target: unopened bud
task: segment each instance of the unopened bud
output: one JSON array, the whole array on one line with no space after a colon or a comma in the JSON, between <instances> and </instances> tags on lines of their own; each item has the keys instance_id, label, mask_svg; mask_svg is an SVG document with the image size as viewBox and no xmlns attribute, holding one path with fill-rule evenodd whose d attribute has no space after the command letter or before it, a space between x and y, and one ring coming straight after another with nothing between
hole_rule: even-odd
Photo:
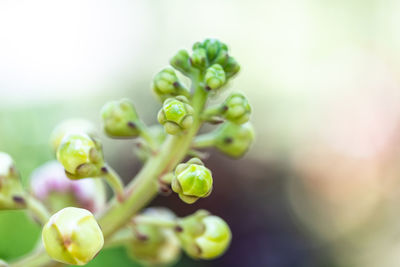
<instances>
[{"instance_id":1,"label":"unopened bud","mask_svg":"<svg viewBox=\"0 0 400 267\"><path fill-rule=\"evenodd\" d=\"M224 102L222 106L222 113L221 115L228 120L237 124L242 124L248 121L250 116L251 111L251 107L247 99L243 94L239 93L232 93Z\"/></svg>"},{"instance_id":2,"label":"unopened bud","mask_svg":"<svg viewBox=\"0 0 400 267\"><path fill-rule=\"evenodd\" d=\"M170 97L182 95L186 96L190 95L186 88L182 85L177 76L173 68L167 67L154 76L152 87L157 96L159 96L161 100L165 100L165 99Z\"/></svg>"},{"instance_id":3,"label":"unopened bud","mask_svg":"<svg viewBox=\"0 0 400 267\"><path fill-rule=\"evenodd\" d=\"M178 70L187 76L190 75L191 70L190 59L188 52L185 50L179 50L177 53L170 61L171 66Z\"/></svg>"},{"instance_id":4,"label":"unopened bud","mask_svg":"<svg viewBox=\"0 0 400 267\"><path fill-rule=\"evenodd\" d=\"M19 209L25 207L24 196L24 192L21 183L20 178L15 166L13 159L6 153L0 152L0 210L5 209Z\"/></svg>"},{"instance_id":5,"label":"unopened bud","mask_svg":"<svg viewBox=\"0 0 400 267\"><path fill-rule=\"evenodd\" d=\"M69 178L74 179L78 179L92 177L98 177L101 173L101 169L104 165L103 155L101 145L98 141L90 137L86 134L80 134L77 133L73 134L69 134L64 137L57 151L57 159L63 166Z\"/></svg>"},{"instance_id":6,"label":"unopened bud","mask_svg":"<svg viewBox=\"0 0 400 267\"><path fill-rule=\"evenodd\" d=\"M101 230L94 216L88 210L77 208L69 207L61 210L52 216L46 224L44 225L42 233L42 240L45 248L49 256L55 260L66 264L81 265L85 265L94 258L104 245L104 238Z\"/></svg>"},{"instance_id":7,"label":"unopened bud","mask_svg":"<svg viewBox=\"0 0 400 267\"><path fill-rule=\"evenodd\" d=\"M186 203L191 204L198 200L200 198L204 198L210 195L212 190L213 180L211 172L208 168L205 167L201 160L197 158L193 158L186 163L179 164L176 168L174 177L171 184L174 192L178 193L180 198Z\"/></svg>"},{"instance_id":8,"label":"unopened bud","mask_svg":"<svg viewBox=\"0 0 400 267\"><path fill-rule=\"evenodd\" d=\"M213 259L222 255L228 247L230 243L232 234L228 225L224 220L217 216L209 215L209 213L203 210L201 210L190 216L183 218L179 224L183 230L177 234L186 253L190 256L197 259Z\"/></svg>"},{"instance_id":9,"label":"unopened bud","mask_svg":"<svg viewBox=\"0 0 400 267\"><path fill-rule=\"evenodd\" d=\"M213 65L207 69L205 77L205 81L209 89L214 90L218 89L224 85L226 81L225 73L223 68L219 64L215 64Z\"/></svg>"},{"instance_id":10,"label":"unopened bud","mask_svg":"<svg viewBox=\"0 0 400 267\"><path fill-rule=\"evenodd\" d=\"M117 101L110 101L104 105L101 111L101 118L102 116L104 130L107 135L111 137L118 137L123 138L136 137L140 135L140 130L137 124L139 119L133 104L129 99L124 99Z\"/></svg>"},{"instance_id":11,"label":"unopened bud","mask_svg":"<svg viewBox=\"0 0 400 267\"><path fill-rule=\"evenodd\" d=\"M155 266L164 266L173 264L180 258L181 250L179 241L172 229L151 225L138 223L140 224L135 225L135 231L134 238L131 243L128 244L127 248L128 256L144 265ZM167 209L163 208L149 208L144 211L143 215L157 219L166 219L171 220L175 219L175 215Z\"/></svg>"},{"instance_id":12,"label":"unopened bud","mask_svg":"<svg viewBox=\"0 0 400 267\"><path fill-rule=\"evenodd\" d=\"M164 101L162 109L158 112L158 120L164 127L167 133L174 135L178 133L183 130L185 130L191 127L193 123L193 108L189 104L187 97L179 96L175 98L170 98Z\"/></svg>"},{"instance_id":13,"label":"unopened bud","mask_svg":"<svg viewBox=\"0 0 400 267\"><path fill-rule=\"evenodd\" d=\"M62 140L66 134L71 133L85 133L90 136L94 138L98 136L95 126L89 121L84 119L69 119L64 121L63 121L55 127L50 137L50 142L54 152L56 152Z\"/></svg>"},{"instance_id":14,"label":"unopened bud","mask_svg":"<svg viewBox=\"0 0 400 267\"><path fill-rule=\"evenodd\" d=\"M250 122L245 123L241 125L227 121L220 126L216 131L216 136L215 145L218 150L225 154L234 158L238 158L244 155L248 150L252 143L254 139L254 131L253 127Z\"/></svg>"}]
</instances>

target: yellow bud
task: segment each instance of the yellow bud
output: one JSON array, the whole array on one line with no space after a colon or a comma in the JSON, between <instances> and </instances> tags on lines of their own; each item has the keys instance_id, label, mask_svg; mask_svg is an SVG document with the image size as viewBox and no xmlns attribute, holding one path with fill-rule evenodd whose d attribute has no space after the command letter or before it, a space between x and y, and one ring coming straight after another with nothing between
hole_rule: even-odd
<instances>
[{"instance_id":1,"label":"yellow bud","mask_svg":"<svg viewBox=\"0 0 400 267\"><path fill-rule=\"evenodd\" d=\"M49 256L55 260L66 264L79 265L85 265L96 256L103 246L104 240L102 232L97 222L92 214L88 210L77 208L69 207L61 210L52 216L43 228L42 235L42 240L45 248Z\"/></svg>"}]
</instances>

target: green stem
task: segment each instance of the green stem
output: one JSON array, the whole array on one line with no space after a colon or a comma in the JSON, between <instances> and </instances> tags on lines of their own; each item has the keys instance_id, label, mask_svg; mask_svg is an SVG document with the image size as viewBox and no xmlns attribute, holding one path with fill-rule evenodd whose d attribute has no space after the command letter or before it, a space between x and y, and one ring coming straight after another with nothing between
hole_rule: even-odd
<instances>
[{"instance_id":1,"label":"green stem","mask_svg":"<svg viewBox=\"0 0 400 267\"><path fill-rule=\"evenodd\" d=\"M104 176L104 177L110 186L113 190L116 196L118 201L121 202L124 200L124 194L125 196L124 190L124 186L122 180L118 174L114 169L107 165L106 166L106 172Z\"/></svg>"},{"instance_id":2,"label":"green stem","mask_svg":"<svg viewBox=\"0 0 400 267\"><path fill-rule=\"evenodd\" d=\"M138 121L136 124L139 129L140 135L140 136L147 144L151 149L153 152L157 150L158 148L158 147L155 141L148 128L142 121Z\"/></svg>"},{"instance_id":3,"label":"green stem","mask_svg":"<svg viewBox=\"0 0 400 267\"><path fill-rule=\"evenodd\" d=\"M160 227L171 228L177 226L177 224L176 220L165 218L161 218L153 216L141 215L139 215L134 218L134 223L137 224L143 224L156 226Z\"/></svg>"},{"instance_id":4,"label":"green stem","mask_svg":"<svg viewBox=\"0 0 400 267\"><path fill-rule=\"evenodd\" d=\"M192 148L196 148L196 149L200 148L204 148L213 147L215 144L215 137L213 133L207 133L209 134L200 135L195 138L192 143Z\"/></svg>"},{"instance_id":5,"label":"green stem","mask_svg":"<svg viewBox=\"0 0 400 267\"><path fill-rule=\"evenodd\" d=\"M51 258L45 253L43 249L39 249L34 251L34 252L15 262L10 264L11 267L28 267L46 266L51 262Z\"/></svg>"},{"instance_id":6,"label":"green stem","mask_svg":"<svg viewBox=\"0 0 400 267\"><path fill-rule=\"evenodd\" d=\"M27 208L34 216L40 223L42 225L43 225L47 222L50 217L50 214L46 208L42 203L32 196L31 195L27 195L26 200L25 198Z\"/></svg>"}]
</instances>

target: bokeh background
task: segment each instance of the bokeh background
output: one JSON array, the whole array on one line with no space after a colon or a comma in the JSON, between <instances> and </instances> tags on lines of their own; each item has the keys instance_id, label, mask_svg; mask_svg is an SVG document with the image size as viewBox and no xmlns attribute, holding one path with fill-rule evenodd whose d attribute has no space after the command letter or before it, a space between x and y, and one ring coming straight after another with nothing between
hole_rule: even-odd
<instances>
[{"instance_id":1,"label":"bokeh background","mask_svg":"<svg viewBox=\"0 0 400 267\"><path fill-rule=\"evenodd\" d=\"M139 113L148 124L156 123L156 113L159 106L150 89L150 82L154 74L167 64L170 57L180 48L190 48L195 41L210 37L218 38L230 45L232 55L241 63L242 70L230 87L247 95L253 107L252 120L256 129L257 139L250 152L240 161L232 161L212 150L206 163L215 175L215 190L211 196L192 205L184 205L174 196L157 198L152 204L167 206L180 215L189 214L201 207L221 216L231 224L234 238L229 251L220 259L213 261L194 261L184 257L177 266L366 267L392 267L400 265L400 57L400 1L396 0L251 0L247 1L127 0L39 0L35 1L1 0L0 5L0 150L9 152L14 158L27 186L31 171L53 157L47 140L53 127L62 119L78 117L93 120L100 129L99 110L106 101L127 97L132 98ZM41 230L21 212L0 212L0 258L9 260L31 251ZM128 180L139 170L141 164L132 153L132 141L115 141L103 137L107 160ZM135 266L120 248L102 252L89 266Z\"/></svg>"}]
</instances>

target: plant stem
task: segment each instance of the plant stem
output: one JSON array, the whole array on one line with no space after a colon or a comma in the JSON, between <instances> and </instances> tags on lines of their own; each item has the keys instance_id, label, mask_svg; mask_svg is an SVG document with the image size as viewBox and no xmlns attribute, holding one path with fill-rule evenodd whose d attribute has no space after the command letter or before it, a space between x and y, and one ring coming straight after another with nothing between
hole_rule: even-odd
<instances>
[{"instance_id":1,"label":"plant stem","mask_svg":"<svg viewBox=\"0 0 400 267\"><path fill-rule=\"evenodd\" d=\"M124 190L124 186L122 180L116 171L108 165L106 165L106 172L104 176L104 177L113 190L115 194L118 201L121 202L124 200L124 194L125 196Z\"/></svg>"},{"instance_id":2,"label":"plant stem","mask_svg":"<svg viewBox=\"0 0 400 267\"><path fill-rule=\"evenodd\" d=\"M43 225L47 222L50 217L50 214L46 208L42 203L32 196L28 194L27 195L26 200L25 198L27 208L34 216L40 223L42 225Z\"/></svg>"},{"instance_id":3,"label":"plant stem","mask_svg":"<svg viewBox=\"0 0 400 267\"><path fill-rule=\"evenodd\" d=\"M157 226L162 227L169 228L177 226L177 224L176 220L166 218L162 218L153 216L141 215L137 215L139 216L135 216L134 221L135 224L143 224Z\"/></svg>"},{"instance_id":4,"label":"plant stem","mask_svg":"<svg viewBox=\"0 0 400 267\"><path fill-rule=\"evenodd\" d=\"M202 148L213 147L215 143L215 137L213 133L212 132L206 134L197 136L193 141L192 146L194 148Z\"/></svg>"}]
</instances>

